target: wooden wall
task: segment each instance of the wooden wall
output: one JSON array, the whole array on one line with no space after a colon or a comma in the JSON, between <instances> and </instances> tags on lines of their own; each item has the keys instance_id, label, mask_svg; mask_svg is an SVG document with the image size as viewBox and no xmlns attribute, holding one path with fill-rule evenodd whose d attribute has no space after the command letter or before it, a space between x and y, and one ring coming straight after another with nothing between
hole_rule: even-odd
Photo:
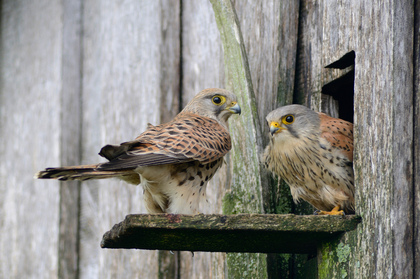
<instances>
[{"instance_id":1,"label":"wooden wall","mask_svg":"<svg viewBox=\"0 0 420 279\"><path fill-rule=\"evenodd\" d=\"M306 278L306 271L314 278L391 278L416 278L420 276L419 217L420 212L419 193L420 102L419 97L419 1L333 1L197 0L156 0L126 1L96 0L53 1L3 0L1 4L0 63L0 232L0 278L232 278L233 270L242 276ZM357 190L357 213L364 219L358 229L336 242L320 248L317 268L311 265L301 269L296 256L262 255L228 255L221 253L170 253L166 251L105 250L98 247L103 234L130 213L143 213L142 189L114 180L65 183L33 179L33 173L46 167L96 162L101 159L97 154L104 144L115 144L132 139L142 132L148 123L157 124L169 120L200 90L210 87L230 87L229 68L224 57L223 40L213 10L216 4L231 5L236 13L250 74L249 82L255 103L241 106L255 106L256 123L240 125L258 125L255 152L262 149L268 141L265 114L280 105L296 102L336 115L338 107L332 99L321 94L322 87L347 71L323 68L350 51L355 51L355 170ZM235 190L235 175L231 155L207 188L208 203L203 206L202 213L223 213L224 196ZM287 191L262 170L259 174L261 197L259 211L267 213L285 213L293 211ZM337 260L344 246L351 250L344 256L345 262ZM246 263L239 268L231 265L237 262Z\"/></svg>"}]
</instances>

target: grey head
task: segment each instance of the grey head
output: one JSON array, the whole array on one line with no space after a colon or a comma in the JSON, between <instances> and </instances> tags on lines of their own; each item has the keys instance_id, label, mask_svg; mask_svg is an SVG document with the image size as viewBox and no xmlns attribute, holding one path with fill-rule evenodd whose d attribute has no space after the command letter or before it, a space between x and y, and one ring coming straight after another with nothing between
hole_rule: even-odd
<instances>
[{"instance_id":1,"label":"grey head","mask_svg":"<svg viewBox=\"0 0 420 279\"><path fill-rule=\"evenodd\" d=\"M278 108L269 113L266 118L268 124L270 128L270 132L273 138L279 137L282 138L297 139L302 137L306 137L316 135L319 131L320 123L320 119L318 113L304 106L295 104L293 105L289 105Z\"/></svg>"}]
</instances>

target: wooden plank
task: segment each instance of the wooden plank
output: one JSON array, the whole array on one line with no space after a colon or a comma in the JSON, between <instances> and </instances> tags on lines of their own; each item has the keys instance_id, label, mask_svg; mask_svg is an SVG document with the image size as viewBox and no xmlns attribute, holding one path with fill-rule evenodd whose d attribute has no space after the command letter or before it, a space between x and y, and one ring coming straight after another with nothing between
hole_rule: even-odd
<instances>
[{"instance_id":1,"label":"wooden plank","mask_svg":"<svg viewBox=\"0 0 420 279\"><path fill-rule=\"evenodd\" d=\"M214 87L221 88L225 87L223 54L221 40L210 1L182 1L182 99L183 107L192 99L195 94L205 88L209 88ZM180 278L202 278L203 276L207 278L225 278L225 253L209 253L195 252L193 258L190 252L179 252L181 256L180 261ZM222 213L222 200L227 190L228 177L229 177L227 165L223 164L216 174L207 185L206 194L207 203L200 204L200 213Z\"/></svg>"},{"instance_id":2,"label":"wooden plank","mask_svg":"<svg viewBox=\"0 0 420 279\"><path fill-rule=\"evenodd\" d=\"M420 1L415 1L414 14L414 47L413 58L414 92L413 100L414 102L414 152L413 150L414 158L414 191L414 234L413 238L414 242L413 244L414 250L414 278L420 278L420 201L420 156L417 154L420 154Z\"/></svg>"},{"instance_id":3,"label":"wooden plank","mask_svg":"<svg viewBox=\"0 0 420 279\"><path fill-rule=\"evenodd\" d=\"M411 278L413 274L413 261L412 230L413 226L412 205L413 171L412 167L413 113L413 6L410 2L393 1L384 6L380 13L376 8L380 1L366 1L360 6L362 32L356 53L355 108L368 108L356 110L355 137L356 141L355 168L356 190L356 207L365 220L358 235L359 249L357 253L357 259L361 264L359 272L362 276L375 274L379 277L388 277ZM375 18L374 25L366 26L368 18ZM364 188L360 185L371 185Z\"/></svg>"},{"instance_id":4,"label":"wooden plank","mask_svg":"<svg viewBox=\"0 0 420 279\"><path fill-rule=\"evenodd\" d=\"M332 242L320 250L319 278L335 278L341 276L352 278L413 278L413 140L413 3L394 1L384 3L380 1L344 1L339 4L324 6L323 41L329 43L322 48L324 61L332 57L338 57L351 50L356 50L355 73L355 155L354 165L356 192L356 212L362 216L363 222L355 232L348 233L338 242ZM337 24L338 19L346 22ZM381 10L376 9L381 4Z\"/></svg>"},{"instance_id":5,"label":"wooden plank","mask_svg":"<svg viewBox=\"0 0 420 279\"><path fill-rule=\"evenodd\" d=\"M160 47L160 71L159 75L160 81L160 123L171 121L181 109L182 95L181 80L182 70L181 59L182 55L181 44L181 0L168 0L160 4L160 21L161 19L160 29L162 40ZM174 255L167 251L158 251L158 260L159 278L164 278L168 279L175 278L179 278L180 266L180 257L179 253Z\"/></svg>"},{"instance_id":6,"label":"wooden plank","mask_svg":"<svg viewBox=\"0 0 420 279\"><path fill-rule=\"evenodd\" d=\"M323 241L333 239L340 233L353 230L361 220L359 216L351 215L342 217L332 216L318 216L314 215L302 216L289 214L285 215L242 214L234 215L219 215L213 214L207 215L145 214L143 215L128 215L123 222L117 224L105 234L101 243L101 248L123 248L204 251L279 253L315 253L317 245Z\"/></svg>"},{"instance_id":7,"label":"wooden plank","mask_svg":"<svg viewBox=\"0 0 420 279\"><path fill-rule=\"evenodd\" d=\"M269 134L265 118L266 114L276 108L279 103L284 104L292 102L293 87L295 66L296 51L299 1L258 1L246 0L244 1L236 1L234 6L238 17L238 23L241 27L243 38L244 46L248 60L258 114L258 118L265 135ZM290 36L287 40L283 40L286 36ZM264 137L264 141L267 142L267 137ZM286 76L287 72L291 76ZM279 92L281 97L277 96Z\"/></svg>"},{"instance_id":8,"label":"wooden plank","mask_svg":"<svg viewBox=\"0 0 420 279\"><path fill-rule=\"evenodd\" d=\"M244 41L244 45L248 59L252 82L255 94L255 99L260 126L262 130L262 143L261 148L265 147L269 140L269 133L265 118L269 112L282 105L291 104L293 100L293 90L295 78L296 54L298 24L299 14L299 1L236 1L235 5L241 30L245 30L243 33ZM263 182L263 199L265 212L274 213L280 213L275 211L284 205L275 204L279 197L275 196L277 184L271 187L266 174L262 176ZM286 191L290 192L288 186Z\"/></svg>"},{"instance_id":9,"label":"wooden plank","mask_svg":"<svg viewBox=\"0 0 420 279\"><path fill-rule=\"evenodd\" d=\"M239 23L243 34L245 49L248 58L260 126L262 133L262 149L266 146L269 140L269 133L265 118L270 111L280 106L292 103L294 91L299 17L299 5L301 1L234 1ZM294 212L295 206L291 197L289 186L275 180L270 173L262 173L262 184L264 212L281 214ZM303 266L302 262L294 265L295 257L290 255L267 255L267 262L268 276L274 278L287 274L291 266Z\"/></svg>"},{"instance_id":10,"label":"wooden plank","mask_svg":"<svg viewBox=\"0 0 420 279\"><path fill-rule=\"evenodd\" d=\"M170 115L162 116L161 108L175 114L177 109L179 80L179 36L171 32L179 25L179 1L126 1L123 5L114 1L89 1L84 3L83 72L83 130L82 163L97 162L101 160L97 154L102 146L109 143L114 144L133 139L145 130L147 123L159 124L162 118L170 118ZM159 256L156 251L102 251L98 244L105 229L130 213L146 212L143 202L142 189L116 180L105 180L82 183L81 212L80 265L80 278L158 278L160 268L168 270L168 266L159 266L158 260ZM173 16L163 19L170 11Z\"/></svg>"},{"instance_id":11,"label":"wooden plank","mask_svg":"<svg viewBox=\"0 0 420 279\"><path fill-rule=\"evenodd\" d=\"M0 158L2 162L0 166L0 228L1 232L0 243L0 278L58 278L59 212L59 187L57 182L37 181L33 179L33 174L47 166L60 164L60 147L59 140L61 132L60 121L60 91L62 87L61 71L62 67L62 40L63 32L62 3L57 1L1 1L1 35L0 84Z\"/></svg>"},{"instance_id":12,"label":"wooden plank","mask_svg":"<svg viewBox=\"0 0 420 279\"><path fill-rule=\"evenodd\" d=\"M81 121L82 59L82 37L81 33L82 29L81 21L82 13L82 5L81 1L63 1L63 10L62 65L61 73L62 77L62 84L60 106L62 110L60 120L61 131L60 140L60 165L64 166L80 164L81 146ZM60 218L59 241L59 278L77 278L79 269L79 221L80 183L75 181L68 183L60 183Z\"/></svg>"},{"instance_id":13,"label":"wooden plank","mask_svg":"<svg viewBox=\"0 0 420 279\"><path fill-rule=\"evenodd\" d=\"M414 31L414 2L393 1L392 5L390 9L394 18L392 27L393 41L392 58L393 66L390 73L390 77L393 82L391 87L393 96L392 107L389 113L391 117L392 124L392 136L391 140L392 154L392 177L393 188L389 198L392 204L391 208L390 217L391 222L390 226L393 238L392 244L393 266L393 270L392 274L396 277L407 278L413 277L414 273L413 228L414 224L413 215L413 198L414 182L413 178L414 174L413 163L414 156L413 149L414 108L413 99L414 86L413 71Z\"/></svg>"},{"instance_id":14,"label":"wooden plank","mask_svg":"<svg viewBox=\"0 0 420 279\"><path fill-rule=\"evenodd\" d=\"M320 56L322 45L322 29L323 25L322 16L322 7L324 2L322 1L305 0L300 2L299 25L299 31L298 50L296 70L296 77L294 97L294 103L302 104L313 108L319 112L321 109L321 77L322 71L321 56Z\"/></svg>"},{"instance_id":15,"label":"wooden plank","mask_svg":"<svg viewBox=\"0 0 420 279\"><path fill-rule=\"evenodd\" d=\"M225 195L223 207L223 212L227 214L246 213L259 213L263 212L262 169L259 160L262 142L260 125L247 56L242 35L234 7L230 0L212 0L213 9L223 45L225 66L226 87L237 94L239 103L242 109L242 117L231 120L230 130L232 138L231 165L230 193ZM227 254L227 271L228 277L242 277L246 275L253 277L267 278L266 255L260 254L249 255L235 254ZM254 268L249 270L251 263Z\"/></svg>"}]
</instances>

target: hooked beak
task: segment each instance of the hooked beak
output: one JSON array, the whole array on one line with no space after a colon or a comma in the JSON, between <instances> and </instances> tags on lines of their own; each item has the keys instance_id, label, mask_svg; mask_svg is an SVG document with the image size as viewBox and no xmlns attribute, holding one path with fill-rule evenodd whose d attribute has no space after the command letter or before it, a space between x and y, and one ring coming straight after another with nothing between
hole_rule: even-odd
<instances>
[{"instance_id":1,"label":"hooked beak","mask_svg":"<svg viewBox=\"0 0 420 279\"><path fill-rule=\"evenodd\" d=\"M232 113L233 114L239 114L240 116L241 112L241 109L239 105L238 106L237 102L232 102L231 105L226 107L225 110L226 110Z\"/></svg>"},{"instance_id":2,"label":"hooked beak","mask_svg":"<svg viewBox=\"0 0 420 279\"><path fill-rule=\"evenodd\" d=\"M270 132L272 136L276 133L280 133L281 131L285 129L286 128L281 127L279 123L274 121L270 123Z\"/></svg>"}]
</instances>

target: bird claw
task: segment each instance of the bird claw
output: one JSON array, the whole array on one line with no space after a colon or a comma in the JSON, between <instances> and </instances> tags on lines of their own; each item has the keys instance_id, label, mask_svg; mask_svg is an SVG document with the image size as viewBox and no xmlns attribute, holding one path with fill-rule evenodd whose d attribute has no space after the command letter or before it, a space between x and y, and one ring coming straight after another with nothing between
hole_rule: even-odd
<instances>
[{"instance_id":1,"label":"bird claw","mask_svg":"<svg viewBox=\"0 0 420 279\"><path fill-rule=\"evenodd\" d=\"M319 212L320 214L321 210L318 210L318 209L314 211L313 214L314 215L320 215Z\"/></svg>"},{"instance_id":2,"label":"bird claw","mask_svg":"<svg viewBox=\"0 0 420 279\"><path fill-rule=\"evenodd\" d=\"M345 216L345 212L343 210L339 210L340 208L341 207L337 206L335 207L330 211L326 211L316 210L314 213L314 215L334 215Z\"/></svg>"}]
</instances>

